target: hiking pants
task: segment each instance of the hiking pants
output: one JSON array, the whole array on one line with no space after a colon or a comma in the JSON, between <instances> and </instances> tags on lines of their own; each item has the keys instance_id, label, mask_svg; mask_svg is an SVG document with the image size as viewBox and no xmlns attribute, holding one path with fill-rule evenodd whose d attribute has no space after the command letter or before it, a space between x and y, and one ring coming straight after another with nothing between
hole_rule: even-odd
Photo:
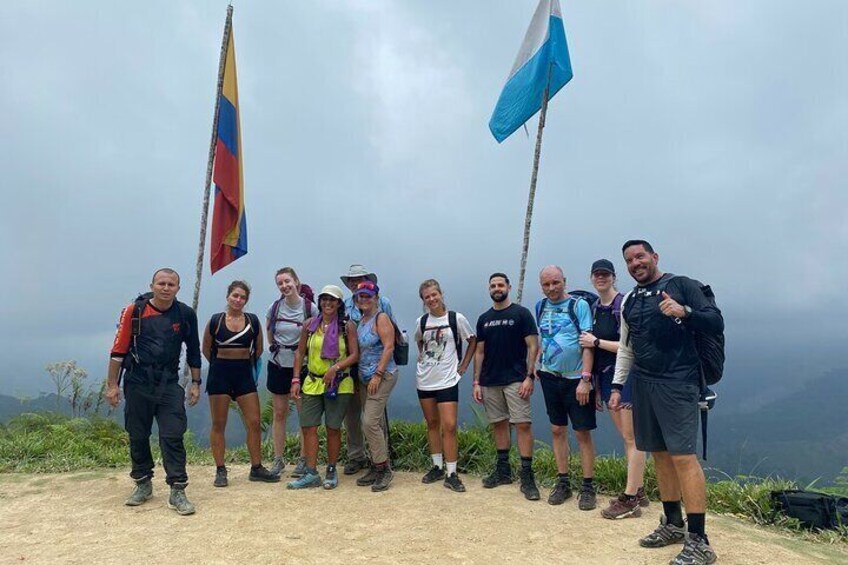
<instances>
[{"instance_id":1,"label":"hiking pants","mask_svg":"<svg viewBox=\"0 0 848 565\"><path fill-rule=\"evenodd\" d=\"M125 404L125 427L130 439L130 453L132 464L131 478L138 482L153 477L154 462L151 451L150 438L154 418L159 430L159 443L168 485L185 487L188 481L186 470L186 453L183 441L183 436L187 429L187 418L185 408L185 390L179 385L176 374L156 374L151 371L147 375L127 374L124 386Z\"/></svg>"},{"instance_id":2,"label":"hiking pants","mask_svg":"<svg viewBox=\"0 0 848 565\"><path fill-rule=\"evenodd\" d=\"M388 447L388 428L385 416L388 399L397 382L398 372L385 372L375 394L368 393L366 384L361 384L363 397L365 397L363 417L363 427L370 451L372 463L377 464L386 462L389 458Z\"/></svg>"},{"instance_id":3,"label":"hiking pants","mask_svg":"<svg viewBox=\"0 0 848 565\"><path fill-rule=\"evenodd\" d=\"M364 397L367 393L365 386L360 381L357 374L354 378L354 393L347 407L345 416L344 425L346 431L347 461L359 461L367 459L365 445L365 441L362 430L362 414L364 402Z\"/></svg>"}]
</instances>

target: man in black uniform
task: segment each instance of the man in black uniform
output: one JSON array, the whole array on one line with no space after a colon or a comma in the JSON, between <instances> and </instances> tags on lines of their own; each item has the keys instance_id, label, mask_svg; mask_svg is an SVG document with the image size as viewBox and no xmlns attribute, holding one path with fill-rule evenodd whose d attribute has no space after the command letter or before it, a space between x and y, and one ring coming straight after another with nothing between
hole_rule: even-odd
<instances>
[{"instance_id":1,"label":"man in black uniform","mask_svg":"<svg viewBox=\"0 0 848 565\"><path fill-rule=\"evenodd\" d=\"M174 270L163 268L155 272L150 287L152 292L130 305L123 311L109 362L106 399L113 408L120 402L119 376L123 368L125 407L125 426L130 438L131 476L136 482L135 489L125 503L129 506L139 506L152 497L153 461L150 444L150 436L154 417L159 429L159 441L167 483L171 488L168 506L182 515L194 514L195 509L184 493L187 485L186 454L183 439L187 426L185 406L186 392L179 383L179 360L183 343L185 343L192 381L188 395L188 403L192 406L198 402L201 381L200 374L201 361L196 313L188 306L176 300L180 279Z\"/></svg>"},{"instance_id":2,"label":"man in black uniform","mask_svg":"<svg viewBox=\"0 0 848 565\"><path fill-rule=\"evenodd\" d=\"M706 490L704 473L695 453L697 441L698 405L701 389L701 362L695 343L694 331L716 334L723 332L724 324L720 311L708 301L697 282L685 277L662 273L658 267L659 257L645 240L630 240L624 244L622 250L629 272L638 284L623 300L621 334L610 401L610 409L617 410L621 400L620 392L628 378L632 378L632 398L635 442L639 450L651 453L654 459L664 514L656 530L638 541L642 547L660 547L683 542L685 547L670 563L674 565L701 565L715 562L716 556L705 533ZM680 497L686 504L688 526L684 524Z\"/></svg>"}]
</instances>

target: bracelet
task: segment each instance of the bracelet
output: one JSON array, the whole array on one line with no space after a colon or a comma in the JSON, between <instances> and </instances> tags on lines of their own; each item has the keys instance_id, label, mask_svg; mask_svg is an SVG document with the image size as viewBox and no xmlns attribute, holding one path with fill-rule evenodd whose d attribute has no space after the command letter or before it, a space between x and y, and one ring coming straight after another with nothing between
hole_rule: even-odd
<instances>
[{"instance_id":1,"label":"bracelet","mask_svg":"<svg viewBox=\"0 0 848 565\"><path fill-rule=\"evenodd\" d=\"M202 384L202 379L200 379L196 380L192 379L192 384L195 384L199 386Z\"/></svg>"},{"instance_id":2,"label":"bracelet","mask_svg":"<svg viewBox=\"0 0 848 565\"><path fill-rule=\"evenodd\" d=\"M611 395L612 393L616 393L621 394L621 391L617 389L612 389L611 391Z\"/></svg>"},{"instance_id":3,"label":"bracelet","mask_svg":"<svg viewBox=\"0 0 848 565\"><path fill-rule=\"evenodd\" d=\"M300 385L301 383L300 379L299 378L295 378L293 379L292 380L292 385L296 385L294 384Z\"/></svg>"},{"instance_id":4,"label":"bracelet","mask_svg":"<svg viewBox=\"0 0 848 565\"><path fill-rule=\"evenodd\" d=\"M473 380L473 385L476 386L480 386L480 382L479 380L475 380L474 382Z\"/></svg>"}]
</instances>

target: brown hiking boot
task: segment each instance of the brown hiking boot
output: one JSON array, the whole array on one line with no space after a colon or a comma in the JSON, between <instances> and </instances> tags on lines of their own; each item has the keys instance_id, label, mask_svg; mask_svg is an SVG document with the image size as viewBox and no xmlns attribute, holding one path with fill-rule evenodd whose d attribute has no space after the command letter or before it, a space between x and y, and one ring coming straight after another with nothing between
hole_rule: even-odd
<instances>
[{"instance_id":1,"label":"brown hiking boot","mask_svg":"<svg viewBox=\"0 0 848 565\"><path fill-rule=\"evenodd\" d=\"M611 501L608 507L601 511L602 516L607 519L622 519L630 517L637 517L641 516L641 510L638 497L629 498L626 494L621 494L618 498Z\"/></svg>"},{"instance_id":2,"label":"brown hiking boot","mask_svg":"<svg viewBox=\"0 0 848 565\"><path fill-rule=\"evenodd\" d=\"M636 498L639 502L639 506L644 507L648 507L650 503L649 499L646 494L644 487L640 487L637 491Z\"/></svg>"}]
</instances>

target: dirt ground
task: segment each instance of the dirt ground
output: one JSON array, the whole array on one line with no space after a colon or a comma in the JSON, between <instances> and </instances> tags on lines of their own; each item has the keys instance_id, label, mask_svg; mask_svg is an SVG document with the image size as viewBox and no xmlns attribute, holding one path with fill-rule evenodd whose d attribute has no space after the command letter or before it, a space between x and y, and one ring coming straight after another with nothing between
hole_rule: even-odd
<instances>
[{"instance_id":1,"label":"dirt ground","mask_svg":"<svg viewBox=\"0 0 848 565\"><path fill-rule=\"evenodd\" d=\"M525 502L516 484L485 491L476 477L465 477L467 493L453 493L439 483L423 486L418 475L398 473L389 491L379 494L355 485L352 477L343 477L337 490L286 491L284 484L248 483L246 466L230 468L230 487L221 489L211 487L214 467L191 467L188 497L197 505L197 514L183 518L167 508L167 489L158 467L153 498L141 507L129 508L122 504L132 487L125 471L101 471L46 475L0 474L0 563L209 563L354 564L358 563L433 564L561 563L565 562L639 564L666 563L681 546L650 550L640 548L635 540L655 527L662 507L654 502L640 518L612 522L601 518L598 511L580 512L573 498L557 508L541 502ZM848 563L848 550L842 547L811 543L727 517L708 516L708 531L721 563Z\"/></svg>"}]
</instances>

